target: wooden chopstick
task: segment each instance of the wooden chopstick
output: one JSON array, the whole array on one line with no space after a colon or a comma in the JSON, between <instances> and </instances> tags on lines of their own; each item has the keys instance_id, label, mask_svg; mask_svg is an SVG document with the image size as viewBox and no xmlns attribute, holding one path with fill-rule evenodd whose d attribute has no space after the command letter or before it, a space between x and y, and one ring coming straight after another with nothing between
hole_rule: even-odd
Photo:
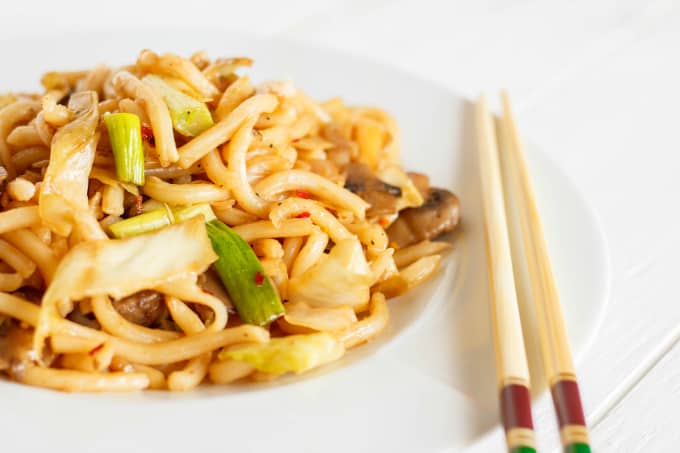
<instances>
[{"instance_id":1,"label":"wooden chopstick","mask_svg":"<svg viewBox=\"0 0 680 453\"><path fill-rule=\"evenodd\" d=\"M559 424L562 444L565 452L582 453L590 453L588 434L573 362L569 346L565 325L540 217L522 143L507 93L503 92L501 96L503 105L503 115L500 122L505 154L507 166L506 184L508 188L508 193L515 202L519 215L522 239L527 265L539 332L543 362Z\"/></svg>"},{"instance_id":2,"label":"wooden chopstick","mask_svg":"<svg viewBox=\"0 0 680 453\"><path fill-rule=\"evenodd\" d=\"M493 337L495 350L499 392L501 417L505 431L508 450L513 453L526 453L535 452L535 436L533 425L529 387L529 372L522 333L514 279L499 160L498 150L493 119L482 96L478 101L476 107L476 128L480 178L482 187L486 237L488 270L490 281L490 296Z\"/></svg>"}]
</instances>

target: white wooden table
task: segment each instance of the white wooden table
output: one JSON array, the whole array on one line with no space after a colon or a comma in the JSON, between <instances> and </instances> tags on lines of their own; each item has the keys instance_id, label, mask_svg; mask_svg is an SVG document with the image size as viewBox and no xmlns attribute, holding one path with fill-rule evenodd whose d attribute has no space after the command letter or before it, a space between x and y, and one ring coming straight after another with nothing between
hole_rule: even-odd
<instances>
[{"instance_id":1,"label":"white wooden table","mask_svg":"<svg viewBox=\"0 0 680 453\"><path fill-rule=\"evenodd\" d=\"M40 2L24 0L2 4L0 37L94 30L104 26L95 18L107 17L107 22L123 28L187 23L272 37L285 36L370 57L444 84L468 96L505 87L513 92L523 130L567 172L598 212L608 238L612 261L612 290L605 320L592 346L577 364L595 452L671 452L680 449L680 427L675 412L680 403L680 301L677 290L680 248L680 133L680 2L676 0L572 0L568 1L510 0L310 0L223 2L198 7L198 2L177 1L151 2L120 0L100 4L81 1ZM558 442L550 402L546 398L535 412L542 451L557 451ZM475 452L501 451L500 431L495 431Z\"/></svg>"}]
</instances>

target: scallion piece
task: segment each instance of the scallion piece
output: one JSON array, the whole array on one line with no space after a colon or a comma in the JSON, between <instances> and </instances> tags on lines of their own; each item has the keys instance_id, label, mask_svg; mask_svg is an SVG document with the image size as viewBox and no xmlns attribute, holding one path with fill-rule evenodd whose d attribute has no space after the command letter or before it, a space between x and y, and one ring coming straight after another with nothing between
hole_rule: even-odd
<instances>
[{"instance_id":1,"label":"scallion piece","mask_svg":"<svg viewBox=\"0 0 680 453\"><path fill-rule=\"evenodd\" d=\"M179 223L202 214L206 223L217 218L209 204L203 203L194 205L178 209L173 209L174 221L175 223Z\"/></svg>"},{"instance_id":2,"label":"scallion piece","mask_svg":"<svg viewBox=\"0 0 680 453\"><path fill-rule=\"evenodd\" d=\"M141 79L155 91L162 96L167 106L171 116L174 129L182 135L192 137L197 135L209 128L214 124L211 114L206 104L191 97L174 87L159 77L154 75L148 75Z\"/></svg>"},{"instance_id":3,"label":"scallion piece","mask_svg":"<svg viewBox=\"0 0 680 453\"><path fill-rule=\"evenodd\" d=\"M138 235L160 229L173 223L172 214L170 210L163 208L159 208L115 223L110 225L109 229L116 238L121 238Z\"/></svg>"},{"instance_id":4,"label":"scallion piece","mask_svg":"<svg viewBox=\"0 0 680 453\"><path fill-rule=\"evenodd\" d=\"M107 128L114 157L116 172L118 179L122 182L140 185L144 185L144 153L141 135L141 127L139 117L133 114L127 113L114 113L104 115L104 122Z\"/></svg>"},{"instance_id":5,"label":"scallion piece","mask_svg":"<svg viewBox=\"0 0 680 453\"><path fill-rule=\"evenodd\" d=\"M267 324L282 315L285 310L269 278L266 277L262 266L252 249L238 234L218 220L212 220L206 224L207 232L218 258L214 265L226 290L240 317L246 323L261 326Z\"/></svg>"},{"instance_id":6,"label":"scallion piece","mask_svg":"<svg viewBox=\"0 0 680 453\"><path fill-rule=\"evenodd\" d=\"M180 223L194 217L202 215L207 222L217 218L209 204L203 203L190 206L171 209L165 204L139 215L112 224L109 228L114 237L121 238L150 232L175 223ZM149 203L150 207L156 203Z\"/></svg>"}]
</instances>

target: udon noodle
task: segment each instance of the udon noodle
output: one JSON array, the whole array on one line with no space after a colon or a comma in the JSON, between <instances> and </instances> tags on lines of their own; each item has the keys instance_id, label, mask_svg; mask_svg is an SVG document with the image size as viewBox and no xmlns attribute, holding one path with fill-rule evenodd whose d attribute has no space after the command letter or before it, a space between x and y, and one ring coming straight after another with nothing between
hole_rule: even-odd
<instances>
[{"instance_id":1,"label":"udon noodle","mask_svg":"<svg viewBox=\"0 0 680 453\"><path fill-rule=\"evenodd\" d=\"M253 63L249 58L208 59L203 52L189 58L143 50L132 65L116 68L100 65L85 71L51 72L42 76L43 93L0 95L0 371L20 383L68 391L189 390L206 381L221 384L242 380L270 380L289 372L300 373L340 358L347 350L371 340L385 329L390 315L386 298L396 297L433 276L449 243L429 241L457 226L459 215L458 201L448 190L431 188L425 175L405 172L400 166L398 129L394 120L381 109L346 106L338 97L319 104L288 80L257 83L241 73ZM209 224L218 225L244 242L243 256L256 256L257 273L247 275L214 241ZM255 288L271 285L273 302L282 309L261 322L250 321L244 310L265 310L235 293L240 282ZM122 146L109 122L117 116L136 125ZM135 132L142 138L138 162L133 158ZM138 174L125 176L126 164L137 168ZM224 272L247 276L229 280Z\"/></svg>"}]
</instances>

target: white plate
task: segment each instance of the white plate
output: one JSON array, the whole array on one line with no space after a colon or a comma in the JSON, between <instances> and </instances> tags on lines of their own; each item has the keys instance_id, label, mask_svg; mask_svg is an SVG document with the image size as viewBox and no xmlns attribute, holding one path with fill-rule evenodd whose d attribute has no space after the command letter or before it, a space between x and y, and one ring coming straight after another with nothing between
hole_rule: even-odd
<instances>
[{"instance_id":1,"label":"white plate","mask_svg":"<svg viewBox=\"0 0 680 453\"><path fill-rule=\"evenodd\" d=\"M185 54L205 48L211 56L247 55L256 58L255 67L249 72L254 80L290 78L318 100L340 95L349 103L381 106L395 115L402 129L403 161L407 168L428 173L434 183L453 190L462 200L464 224L455 238L457 247L436 280L391 305L390 330L379 340L349 353L344 360L303 379L288 379L285 385L207 388L184 394L158 393L91 395L66 395L0 381L0 426L4 426L3 445L26 451L66 450L71 452L178 451L429 452L472 443L496 422L496 393L487 306L487 286L476 163L469 103L444 88L365 60L282 41L260 41L218 32L168 31L54 37L1 43L4 70L0 72L0 90L34 89L43 70L83 68L101 62L131 62L142 47ZM544 155L531 148L529 158L535 179L574 351L580 355L599 322L607 297L609 275L606 249L601 231L588 206L569 181ZM406 331L414 332L403 341L394 341ZM533 356L536 348L532 338L527 338Z\"/></svg>"}]
</instances>

